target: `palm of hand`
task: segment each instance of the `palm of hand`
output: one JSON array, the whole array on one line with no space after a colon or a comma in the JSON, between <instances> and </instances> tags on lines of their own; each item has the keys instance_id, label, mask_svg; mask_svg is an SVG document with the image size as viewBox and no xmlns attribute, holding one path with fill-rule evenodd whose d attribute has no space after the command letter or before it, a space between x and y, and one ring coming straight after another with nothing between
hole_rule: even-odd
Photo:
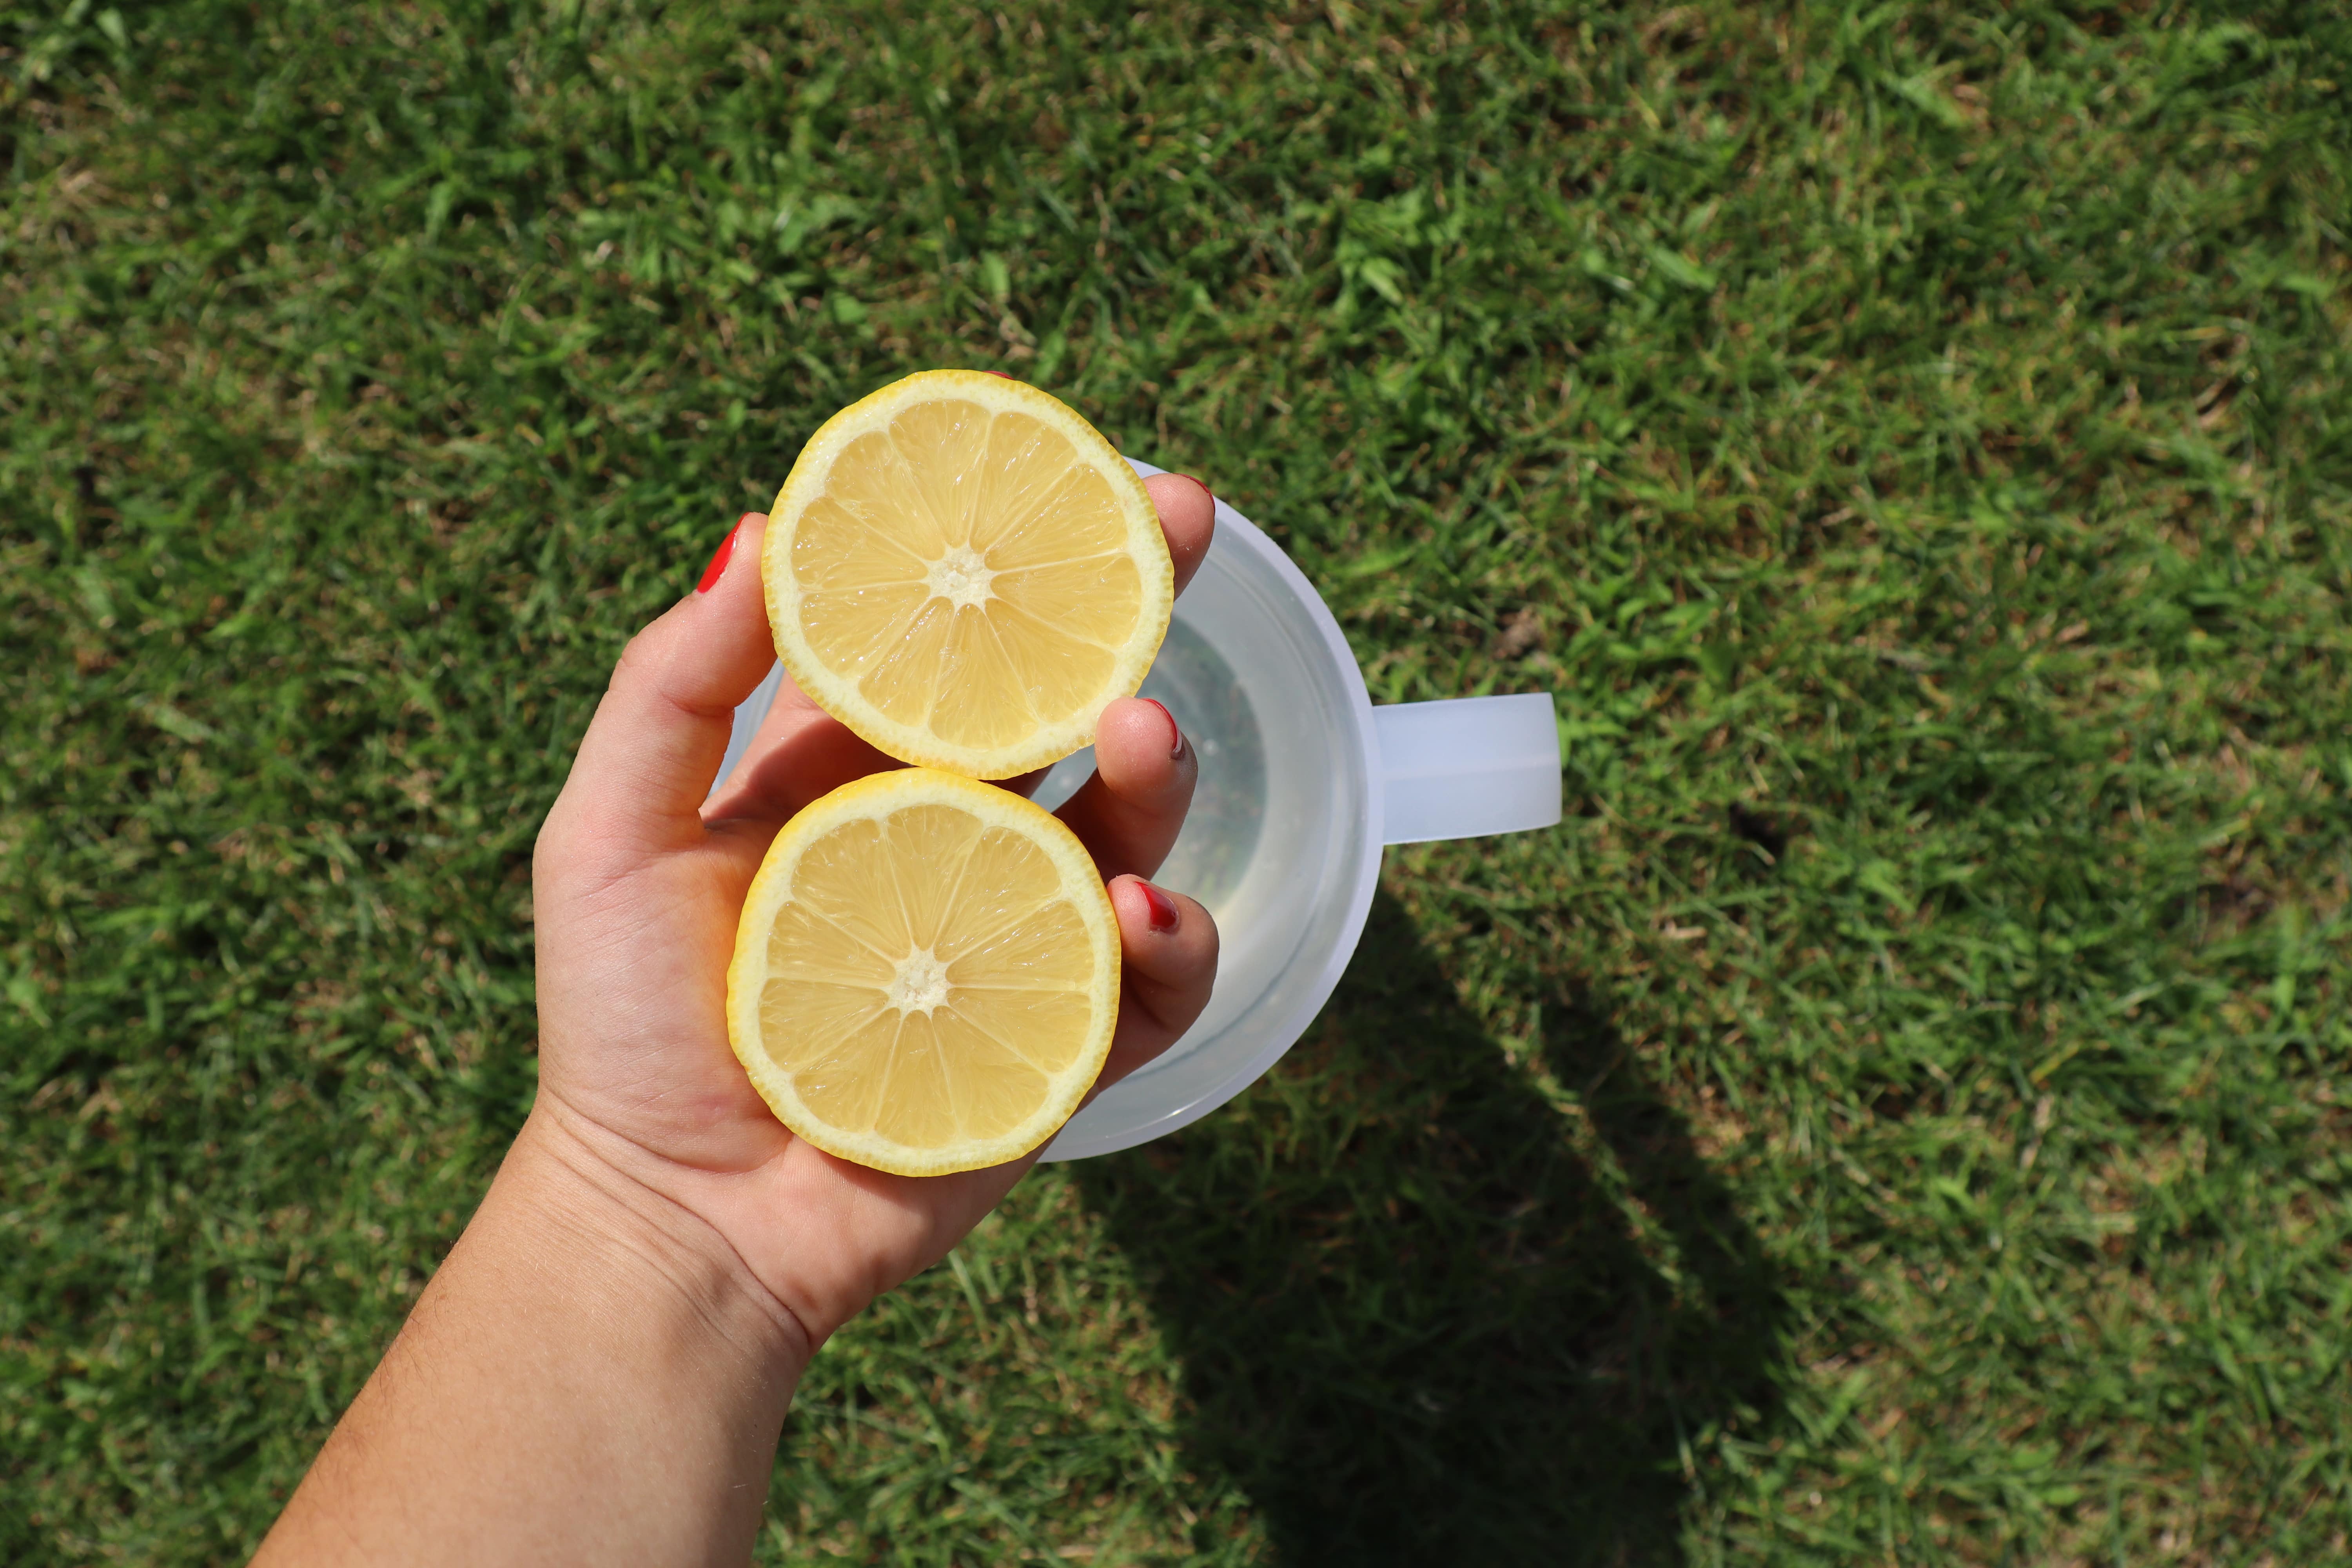
<instances>
[{"instance_id":1,"label":"palm of hand","mask_svg":"<svg viewBox=\"0 0 2352 1568\"><path fill-rule=\"evenodd\" d=\"M641 634L624 658L540 841L534 870L542 1048L541 1114L562 1123L579 1151L713 1229L817 1342L878 1293L942 1257L1015 1183L1032 1161L938 1178L897 1177L835 1158L796 1138L769 1111L730 1050L724 1014L726 974L744 895L775 832L801 807L845 782L895 764L787 685L745 763L706 805L701 797L726 742L730 712L765 674L772 658L758 580L758 516L740 523L723 577ZM1196 903L1175 898L1176 924L1164 925L1169 899L1141 884L1172 842L1192 787L1193 758L1158 705L1129 700L1106 710L1097 741L1098 775L1062 810L1110 882L1128 959L1120 1016L1105 1084L1142 1064L1179 1037L1205 1003L1215 961L1214 925ZM1210 510L1205 492L1188 479L1152 483L1182 581L1207 547Z\"/></svg>"}]
</instances>

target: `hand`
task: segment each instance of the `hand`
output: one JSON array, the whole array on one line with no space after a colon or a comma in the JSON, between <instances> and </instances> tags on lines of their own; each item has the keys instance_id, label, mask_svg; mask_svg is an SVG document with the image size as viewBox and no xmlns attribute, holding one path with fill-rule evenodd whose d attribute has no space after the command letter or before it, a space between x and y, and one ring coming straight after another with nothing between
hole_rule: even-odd
<instances>
[{"instance_id":1,"label":"hand","mask_svg":"<svg viewBox=\"0 0 2352 1568\"><path fill-rule=\"evenodd\" d=\"M706 804L732 717L773 661L758 574L763 517L741 521L699 589L629 645L539 842L535 879L542 1072L539 1101L478 1209L266 1541L256 1564L748 1562L780 1425L814 1348L875 1296L945 1255L1033 1162L930 1179L892 1176L837 1160L792 1136L760 1100L728 1046L724 977L745 891L772 837L796 810L845 781L893 764L788 687L738 773ZM1218 938L1203 909L1144 884L1176 837L1194 781L1194 758L1158 704L1129 700L1107 709L1097 732L1098 775L1062 809L1108 880L1125 949L1121 1009L1105 1084L1163 1051L1196 1017L1209 994ZM1150 480L1182 585L1208 548L1213 505L1193 480Z\"/></svg>"},{"instance_id":2,"label":"hand","mask_svg":"<svg viewBox=\"0 0 2352 1568\"><path fill-rule=\"evenodd\" d=\"M786 683L745 761L706 804L736 709L774 661L759 573L764 516L748 513L723 549L715 577L643 632L626 648L537 846L534 877L541 1047L541 1091L525 1136L602 1188L699 1223L781 1310L805 1355L877 1295L940 1259L1016 1182L1034 1160L933 1179L894 1176L837 1159L794 1137L757 1095L728 1046L724 981L745 892L774 834L803 806L849 780L896 765ZM1158 703L1127 699L1105 710L1097 742L1097 775L1060 810L1107 877L1126 959L1117 1033L1098 1089L1152 1059L1192 1025L1208 998L1218 951L1213 921L1197 902L1146 884L1177 836L1195 780L1196 756ZM1207 550L1214 512L1205 487L1179 476L1149 480L1182 589ZM1028 794L1043 773L1007 784Z\"/></svg>"}]
</instances>

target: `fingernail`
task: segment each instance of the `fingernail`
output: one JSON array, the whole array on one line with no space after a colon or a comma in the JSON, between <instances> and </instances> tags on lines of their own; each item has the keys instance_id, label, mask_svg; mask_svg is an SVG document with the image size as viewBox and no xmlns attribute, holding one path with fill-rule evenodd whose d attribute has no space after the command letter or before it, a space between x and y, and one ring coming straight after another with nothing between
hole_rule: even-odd
<instances>
[{"instance_id":1,"label":"fingernail","mask_svg":"<svg viewBox=\"0 0 2352 1568\"><path fill-rule=\"evenodd\" d=\"M706 594L715 586L723 575L744 520L752 514L747 512L741 516L711 557L697 585L697 594Z\"/></svg>"},{"instance_id":2,"label":"fingernail","mask_svg":"<svg viewBox=\"0 0 2352 1568\"><path fill-rule=\"evenodd\" d=\"M998 371L990 370L982 373L1007 380L1015 379L1007 373Z\"/></svg>"},{"instance_id":3,"label":"fingernail","mask_svg":"<svg viewBox=\"0 0 2352 1568\"><path fill-rule=\"evenodd\" d=\"M1214 508L1216 499L1213 491L1203 481L1193 476L1186 474L1178 476L1198 486Z\"/></svg>"},{"instance_id":4,"label":"fingernail","mask_svg":"<svg viewBox=\"0 0 2352 1568\"><path fill-rule=\"evenodd\" d=\"M1139 699L1158 710L1167 721L1171 737L1170 745L1171 758L1181 758L1185 749L1185 741L1181 730L1170 710L1157 700L1144 698Z\"/></svg>"},{"instance_id":5,"label":"fingernail","mask_svg":"<svg viewBox=\"0 0 2352 1568\"><path fill-rule=\"evenodd\" d=\"M1171 897L1150 883L1139 879L1137 884L1146 900L1150 930L1162 933L1174 931L1180 922L1181 913Z\"/></svg>"}]
</instances>

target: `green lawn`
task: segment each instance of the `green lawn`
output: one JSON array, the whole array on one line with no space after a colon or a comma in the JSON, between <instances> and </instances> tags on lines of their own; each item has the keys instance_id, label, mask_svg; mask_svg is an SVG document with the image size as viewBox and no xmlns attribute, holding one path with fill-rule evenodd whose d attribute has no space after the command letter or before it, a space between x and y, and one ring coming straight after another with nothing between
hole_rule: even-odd
<instances>
[{"instance_id":1,"label":"green lawn","mask_svg":"<svg viewBox=\"0 0 2352 1568\"><path fill-rule=\"evenodd\" d=\"M257 1539L461 1224L533 1092L529 849L610 663L835 406L914 367L1002 367L1063 395L1133 454L1197 473L1266 526L1326 592L1381 700L1548 688L1559 698L1570 818L1544 835L1396 851L1359 962L1325 1016L1267 1081L1151 1149L1037 1175L961 1250L826 1350L785 1433L763 1562L2315 1563L2352 1551L2352 5L2346 0L1479 4L846 5L0 0L0 1558L11 1563L233 1561Z\"/></svg>"}]
</instances>

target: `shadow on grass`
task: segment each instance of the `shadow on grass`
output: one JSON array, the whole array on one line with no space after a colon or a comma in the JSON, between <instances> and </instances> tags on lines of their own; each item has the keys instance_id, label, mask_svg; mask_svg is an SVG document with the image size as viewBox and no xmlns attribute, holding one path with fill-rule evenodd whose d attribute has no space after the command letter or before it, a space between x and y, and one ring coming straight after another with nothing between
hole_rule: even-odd
<instances>
[{"instance_id":1,"label":"shadow on grass","mask_svg":"<svg viewBox=\"0 0 2352 1568\"><path fill-rule=\"evenodd\" d=\"M1631 1239L1623 1213L1572 1146L1571 1130L1466 1014L1396 904L1381 898L1344 984L1314 1033L1238 1106L1157 1144L1081 1166L1081 1186L1141 1273L1163 1331L1185 1363L1193 1463L1230 1474L1251 1496L1284 1563L1532 1560L1612 1564L1678 1562L1678 1520L1697 1482L1686 1449L1711 1424L1759 1420L1771 1405L1783 1308L1766 1258L1699 1158L1677 1114L1641 1083L1613 1032L1591 1009L1565 1006L1543 1045L1550 1071L1578 1090L1597 1131L1665 1238L1679 1284Z\"/></svg>"}]
</instances>

